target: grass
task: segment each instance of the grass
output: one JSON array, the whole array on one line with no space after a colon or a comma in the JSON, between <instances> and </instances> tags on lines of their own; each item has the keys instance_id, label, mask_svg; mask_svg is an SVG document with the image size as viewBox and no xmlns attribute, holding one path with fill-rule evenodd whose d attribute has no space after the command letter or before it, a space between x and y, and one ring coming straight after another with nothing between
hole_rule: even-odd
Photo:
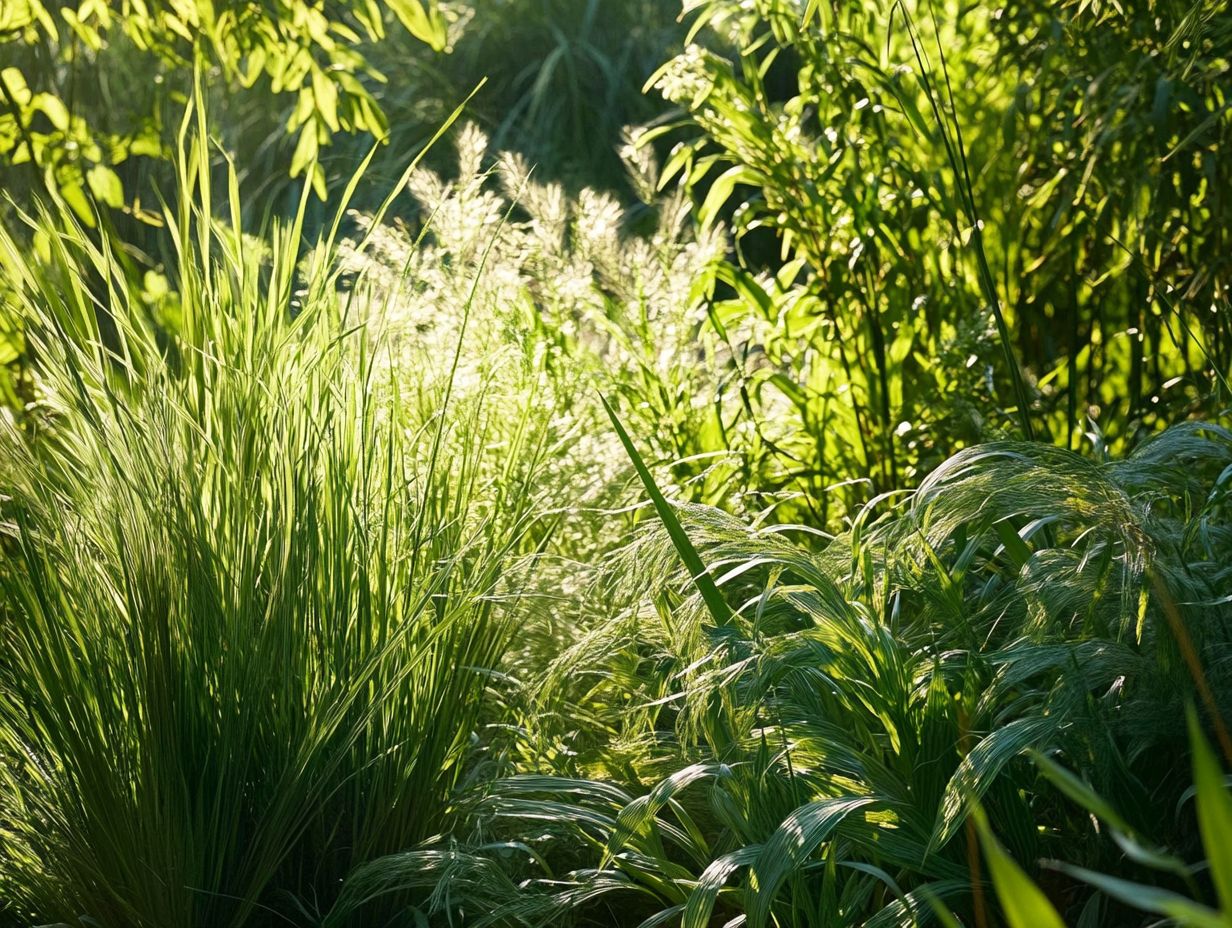
<instances>
[{"instance_id":1,"label":"grass","mask_svg":"<svg viewBox=\"0 0 1232 928\"><path fill-rule=\"evenodd\" d=\"M489 677L512 640L540 526L532 484L545 452L531 396L502 396L504 405L451 395L452 379L407 383L378 335L336 289L327 256L318 251L301 260L296 227L273 226L267 256L199 206L186 205L166 222L175 231L175 302L159 325L118 264L64 213L39 220L46 261L16 265L29 342L39 362L42 423L5 428L2 700L4 884L14 915L144 926L246 925L331 907L343 876L361 861L419 843L440 831L488 702ZM208 201L205 161L189 153L183 186ZM0 248L16 258L19 245L5 232Z\"/></svg>"},{"instance_id":2,"label":"grass","mask_svg":"<svg viewBox=\"0 0 1232 928\"><path fill-rule=\"evenodd\" d=\"M500 178L519 215L480 166L488 141L472 126L456 135L463 180L452 182L414 164L403 176L428 218L412 239L366 216L350 240L339 239L345 200L319 240L306 233L307 196L290 219L251 236L235 171L219 191L201 110L188 113L179 138L178 206L164 208L168 250L161 265L143 274L62 207L23 217L32 248L14 231L0 232L10 307L23 322L35 400L4 422L3 569L6 663L0 682L4 759L1 874L7 917L140 925L365 924L431 897L408 873L381 891L386 856L438 840L454 826L459 791L500 761L512 709L509 654L540 662L571 630L543 615L553 603L576 608L559 587L624 533L603 528L606 513L626 503L623 467L593 434L601 408L590 388L602 365L635 395L662 345L646 343L651 322L672 323L694 244L670 203L647 235L623 239L624 210L593 190L563 205L560 187L531 180L520 161L506 159ZM582 296L596 315L575 317Z\"/></svg>"},{"instance_id":3,"label":"grass","mask_svg":"<svg viewBox=\"0 0 1232 928\"><path fill-rule=\"evenodd\" d=\"M1226 320L1216 153L1225 124L1219 80L1227 17L1213 6L1152 0L1149 17L1099 4L991 9L763 0L689 3L683 28L656 6L503 1L490 11L448 4L458 56L431 78L446 87L490 57L494 80L474 98L475 124L442 119L454 149L395 171L374 148L323 204L293 185L287 210L269 210L272 146L237 158L224 141L259 120L242 106L218 142L195 94L175 139L168 199L141 249L112 223L88 227L60 198L13 202L0 233L0 297L19 363L0 426L0 923L207 928L409 926L862 928L1207 925L1227 922L1232 618L1232 437L1225 420ZM655 78L682 119L625 135L618 164L607 156L620 122L661 112L651 100L604 107L601 127L580 117L607 92L620 99L685 27L690 46ZM423 75L382 97L405 143L436 103L409 98ZM1165 115L1148 119L1126 108L1149 84ZM1074 450L1089 411L1090 448Z\"/></svg>"},{"instance_id":4,"label":"grass","mask_svg":"<svg viewBox=\"0 0 1232 928\"><path fill-rule=\"evenodd\" d=\"M1062 757L1117 808L1132 810L1134 830L1183 853L1200 853L1188 813L1173 817L1189 783L1173 765L1187 741L1173 721L1199 688L1180 652L1192 645L1215 693L1227 694L1228 610L1217 594L1226 587L1227 527L1217 489L1232 458L1232 435L1219 427L1195 425L1168 431L1129 460L1098 465L1067 452L1028 444L987 445L958 455L889 513L866 517L819 553L772 528L749 527L704 507L686 511L693 540L734 613L722 624L675 560L674 541L656 531L627 557L619 590L629 606L563 656L535 693L546 694L536 717L562 720L554 735L564 752L541 760L546 770L483 785L474 813L479 834L522 842L543 866L527 861L528 889L497 915L537 925L572 916L593 924L712 924L743 916L750 925L906 925L929 920L932 902L991 924L968 807L979 799L988 826L1020 861L1085 852L1086 864L1169 884L1176 874L1154 874L1092 838L1091 824L1022 753L1028 748ZM1071 918L1094 898L1072 886L1052 890ZM1229 708L1223 696L1204 724L1217 732ZM483 874L474 868L458 873L457 899ZM589 719L601 738L573 734L576 719ZM1184 642L1167 614L1180 611ZM1109 925L1125 913L1105 908Z\"/></svg>"},{"instance_id":5,"label":"grass","mask_svg":"<svg viewBox=\"0 0 1232 928\"><path fill-rule=\"evenodd\" d=\"M914 485L950 454L973 443L1018 435L1077 448L1092 421L1104 441L1120 452L1172 421L1172 413L1209 418L1224 414L1226 296L1218 251L1221 201L1206 195L1198 176L1229 125L1222 92L1213 89L1211 56L1229 46L1226 20L1207 4L1151 3L1132 11L1106 4L1028 4L1011 14L984 4L847 2L807 6L788 0L693 2L690 41L647 85L677 106L680 119L648 130L644 138L675 146L663 174L693 189L702 223L729 220L737 257L710 275L717 296L736 291L720 316L725 327L756 321L753 337L733 339L745 362L732 375L749 428L787 422L788 438L746 447L756 485L795 498L779 508L787 521L821 522L832 530L875 493Z\"/></svg>"}]
</instances>

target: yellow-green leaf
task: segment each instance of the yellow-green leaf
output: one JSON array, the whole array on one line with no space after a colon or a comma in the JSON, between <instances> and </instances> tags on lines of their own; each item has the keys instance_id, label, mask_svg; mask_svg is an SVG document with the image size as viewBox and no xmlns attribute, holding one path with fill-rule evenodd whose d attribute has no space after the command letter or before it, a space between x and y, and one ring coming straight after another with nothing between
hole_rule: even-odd
<instances>
[{"instance_id":1,"label":"yellow-green leaf","mask_svg":"<svg viewBox=\"0 0 1232 928\"><path fill-rule=\"evenodd\" d=\"M444 22L431 0L427 6L420 0L387 0L389 6L406 29L414 36L427 44L437 52L445 48L447 36Z\"/></svg>"},{"instance_id":2,"label":"yellow-green leaf","mask_svg":"<svg viewBox=\"0 0 1232 928\"><path fill-rule=\"evenodd\" d=\"M1010 928L1065 928L1064 922L1042 891L1027 875L998 843L993 835L982 810L976 809L973 814L978 830L994 888Z\"/></svg>"},{"instance_id":3,"label":"yellow-green leaf","mask_svg":"<svg viewBox=\"0 0 1232 928\"><path fill-rule=\"evenodd\" d=\"M36 94L31 105L42 112L57 130L66 131L69 125L69 113L63 102L53 94L45 92Z\"/></svg>"},{"instance_id":4,"label":"yellow-green leaf","mask_svg":"<svg viewBox=\"0 0 1232 928\"><path fill-rule=\"evenodd\" d=\"M314 66L311 73L313 96L317 111L324 122L332 132L338 132L340 128L337 109L338 95L337 87L321 69Z\"/></svg>"},{"instance_id":5,"label":"yellow-green leaf","mask_svg":"<svg viewBox=\"0 0 1232 928\"><path fill-rule=\"evenodd\" d=\"M112 208L119 208L123 203L123 186L117 174L108 167L101 165L95 165L88 170L86 177L90 190L96 200Z\"/></svg>"},{"instance_id":6,"label":"yellow-green leaf","mask_svg":"<svg viewBox=\"0 0 1232 928\"><path fill-rule=\"evenodd\" d=\"M316 158L318 151L318 145L315 125L309 123L301 130L298 142L292 158L289 175L294 177L299 175Z\"/></svg>"},{"instance_id":7,"label":"yellow-green leaf","mask_svg":"<svg viewBox=\"0 0 1232 928\"><path fill-rule=\"evenodd\" d=\"M58 189L59 194L82 223L89 228L95 228L95 219L90 204L80 183L75 182L61 182Z\"/></svg>"},{"instance_id":8,"label":"yellow-green leaf","mask_svg":"<svg viewBox=\"0 0 1232 928\"><path fill-rule=\"evenodd\" d=\"M1223 772L1198 723L1196 713L1190 709L1189 725L1192 748L1197 813L1200 831L1210 867L1210 874L1221 908L1225 914L1232 913L1232 797L1225 786Z\"/></svg>"}]
</instances>

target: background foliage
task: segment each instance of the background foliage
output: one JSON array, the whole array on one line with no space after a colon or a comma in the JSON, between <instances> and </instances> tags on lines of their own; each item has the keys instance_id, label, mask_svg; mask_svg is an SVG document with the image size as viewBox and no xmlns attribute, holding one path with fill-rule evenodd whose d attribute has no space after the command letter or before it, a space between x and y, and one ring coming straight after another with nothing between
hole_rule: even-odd
<instances>
[{"instance_id":1,"label":"background foliage","mask_svg":"<svg viewBox=\"0 0 1232 928\"><path fill-rule=\"evenodd\" d=\"M698 190L703 224L726 212L747 249L718 275L733 280L738 296L729 312L757 307L769 332L746 346L745 390L767 411L787 405L798 424L797 441L764 456L762 484L803 491L824 508L835 500L821 489L860 473L879 491L911 483L957 445L1012 430L1013 370L996 351L995 306L999 305L1013 334L1013 353L1031 381L1030 418L1050 439L1074 448L1089 421L1115 445L1201 406L1211 387L1210 372L1228 369L1223 198L1215 153L1228 128L1225 88L1229 27L1216 4L1148 4L1131 11L1074 4L1017 4L1013 12L981 4L927 4L916 10L857 2L818 4L806 20L796 4L771 0L693 2L694 26L724 41L717 51L693 44L659 71L655 86L687 112L687 129L665 171Z\"/></svg>"}]
</instances>

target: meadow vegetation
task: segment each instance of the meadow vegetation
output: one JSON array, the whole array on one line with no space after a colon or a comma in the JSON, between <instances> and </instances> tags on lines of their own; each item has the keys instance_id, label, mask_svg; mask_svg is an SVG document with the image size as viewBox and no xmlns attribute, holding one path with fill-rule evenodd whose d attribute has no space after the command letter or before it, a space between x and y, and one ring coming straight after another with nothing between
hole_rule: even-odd
<instances>
[{"instance_id":1,"label":"meadow vegetation","mask_svg":"<svg viewBox=\"0 0 1232 928\"><path fill-rule=\"evenodd\" d=\"M0 924L162 928L434 926L680 928L1105 928L1232 925L1232 473L1229 158L1232 15L1215 0L1024 2L829 0L491 0L276 0L18 0L0 16Z\"/></svg>"}]
</instances>

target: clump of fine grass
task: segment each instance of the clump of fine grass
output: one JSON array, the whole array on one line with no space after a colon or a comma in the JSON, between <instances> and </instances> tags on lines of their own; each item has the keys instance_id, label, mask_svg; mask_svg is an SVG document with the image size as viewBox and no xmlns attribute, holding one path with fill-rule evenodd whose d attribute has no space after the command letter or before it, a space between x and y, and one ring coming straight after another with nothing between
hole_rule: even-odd
<instances>
[{"instance_id":1,"label":"clump of fine grass","mask_svg":"<svg viewBox=\"0 0 1232 928\"><path fill-rule=\"evenodd\" d=\"M535 483L546 451L539 422L552 414L527 390L454 397L452 375L420 379L367 319L380 313L339 288L331 238L307 249L301 235L303 212L270 230L268 250L242 235L241 197L231 175L229 223L212 216L204 123L192 134L187 122L180 149L180 208L165 213L171 248L170 283L155 305L109 250L62 209L34 220L42 254L30 255L6 229L0 246L37 369L41 414L0 425L0 633L6 657L0 670L0 882L11 918L161 928L266 924L278 919L315 920L333 905L343 875L365 860L416 845L448 827L450 806L488 712L490 679L513 635L534 552L545 535ZM352 904L356 925L380 913ZM467 315L465 290L449 310Z\"/></svg>"}]
</instances>

